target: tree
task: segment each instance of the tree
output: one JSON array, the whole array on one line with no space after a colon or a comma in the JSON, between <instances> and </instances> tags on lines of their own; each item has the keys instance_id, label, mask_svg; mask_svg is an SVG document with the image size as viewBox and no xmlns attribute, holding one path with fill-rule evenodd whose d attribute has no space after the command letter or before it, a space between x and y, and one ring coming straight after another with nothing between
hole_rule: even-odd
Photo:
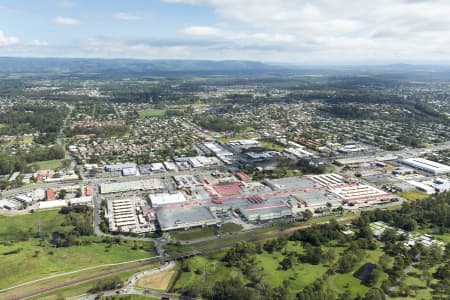
<instances>
[{"instance_id":1,"label":"tree","mask_svg":"<svg viewBox=\"0 0 450 300\"><path fill-rule=\"evenodd\" d=\"M308 209L306 209L303 213L303 219L306 221L310 220L313 216L313 213Z\"/></svg>"},{"instance_id":2,"label":"tree","mask_svg":"<svg viewBox=\"0 0 450 300\"><path fill-rule=\"evenodd\" d=\"M385 300L385 296L382 290L380 289L373 288L369 289L364 298L364 300Z\"/></svg>"}]
</instances>

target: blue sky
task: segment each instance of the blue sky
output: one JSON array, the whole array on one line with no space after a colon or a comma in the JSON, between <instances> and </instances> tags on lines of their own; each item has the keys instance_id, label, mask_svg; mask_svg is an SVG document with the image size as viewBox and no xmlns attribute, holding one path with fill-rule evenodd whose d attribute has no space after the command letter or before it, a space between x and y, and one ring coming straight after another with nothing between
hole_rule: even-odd
<instances>
[{"instance_id":1,"label":"blue sky","mask_svg":"<svg viewBox=\"0 0 450 300\"><path fill-rule=\"evenodd\" d=\"M450 49L450 0L379 0L365 1L341 0L121 0L0 0L0 56L138 58L154 59L163 58L202 59L244 59L279 62L318 64L397 62L450 62Z\"/></svg>"}]
</instances>

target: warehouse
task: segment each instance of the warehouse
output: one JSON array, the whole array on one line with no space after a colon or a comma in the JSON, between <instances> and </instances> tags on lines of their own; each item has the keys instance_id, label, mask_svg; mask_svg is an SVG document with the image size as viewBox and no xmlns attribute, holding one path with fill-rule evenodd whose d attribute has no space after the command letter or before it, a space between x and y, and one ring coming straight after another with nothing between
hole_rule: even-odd
<instances>
[{"instance_id":1,"label":"warehouse","mask_svg":"<svg viewBox=\"0 0 450 300\"><path fill-rule=\"evenodd\" d=\"M157 219L161 229L163 231L182 229L186 230L195 227L205 227L207 226L218 225L221 221L213 216L213 215L207 207L182 207L184 208L163 209L156 212Z\"/></svg>"},{"instance_id":2,"label":"warehouse","mask_svg":"<svg viewBox=\"0 0 450 300\"><path fill-rule=\"evenodd\" d=\"M341 205L342 199L336 195L328 191L324 190L317 190L319 191L301 192L297 193L293 195L299 202L301 207L307 207L311 209L324 208L329 206L332 207L337 207Z\"/></svg>"},{"instance_id":3,"label":"warehouse","mask_svg":"<svg viewBox=\"0 0 450 300\"><path fill-rule=\"evenodd\" d=\"M264 184L268 186L273 190L287 190L304 189L316 187L319 185L312 180L306 177L286 177L288 178L272 179L264 180Z\"/></svg>"},{"instance_id":4,"label":"warehouse","mask_svg":"<svg viewBox=\"0 0 450 300\"><path fill-rule=\"evenodd\" d=\"M70 206L79 205L91 205L92 203L92 196L83 196L85 197L81 197L69 199L69 202Z\"/></svg>"},{"instance_id":5,"label":"warehouse","mask_svg":"<svg viewBox=\"0 0 450 300\"><path fill-rule=\"evenodd\" d=\"M125 168L121 170L122 176L136 176L138 175L138 171L137 167L132 167L128 168Z\"/></svg>"},{"instance_id":6,"label":"warehouse","mask_svg":"<svg viewBox=\"0 0 450 300\"><path fill-rule=\"evenodd\" d=\"M30 203L34 200L30 197L22 194L20 195L16 195L13 199L23 203Z\"/></svg>"},{"instance_id":7,"label":"warehouse","mask_svg":"<svg viewBox=\"0 0 450 300\"><path fill-rule=\"evenodd\" d=\"M119 199L113 200L108 202L109 220L109 225L110 231L114 232L119 231L131 231L136 228L137 222L136 215L133 208L133 203L131 199Z\"/></svg>"},{"instance_id":8,"label":"warehouse","mask_svg":"<svg viewBox=\"0 0 450 300\"><path fill-rule=\"evenodd\" d=\"M100 193L103 194L122 192L139 191L152 191L156 192L164 190L164 183L159 179L147 179L145 180L124 182L102 183L100 186Z\"/></svg>"},{"instance_id":9,"label":"warehouse","mask_svg":"<svg viewBox=\"0 0 450 300\"><path fill-rule=\"evenodd\" d=\"M359 185L354 185L336 188L331 188L330 191L343 199L347 202L357 203L368 202L377 202L381 200L386 200L391 199L393 195L385 192L374 187L368 185L362 184L357 184Z\"/></svg>"},{"instance_id":10,"label":"warehouse","mask_svg":"<svg viewBox=\"0 0 450 300\"><path fill-rule=\"evenodd\" d=\"M420 158L411 158L407 159L402 159L400 162L411 167L430 173L435 175L444 174L450 173L450 166L435 162L426 159Z\"/></svg>"},{"instance_id":11,"label":"warehouse","mask_svg":"<svg viewBox=\"0 0 450 300\"><path fill-rule=\"evenodd\" d=\"M50 209L60 207L67 206L67 202L64 200L52 200L50 201L43 201L39 202L39 209Z\"/></svg>"},{"instance_id":12,"label":"warehouse","mask_svg":"<svg viewBox=\"0 0 450 300\"><path fill-rule=\"evenodd\" d=\"M122 164L111 164L107 165L104 167L105 171L110 172L118 172L123 170L124 169L131 168L135 168L138 166L134 163L124 163Z\"/></svg>"},{"instance_id":13,"label":"warehouse","mask_svg":"<svg viewBox=\"0 0 450 300\"><path fill-rule=\"evenodd\" d=\"M242 207L238 209L239 212L244 219L249 222L261 222L288 217L292 217L292 211L283 203L277 203L276 204L250 205L246 207Z\"/></svg>"},{"instance_id":14,"label":"warehouse","mask_svg":"<svg viewBox=\"0 0 450 300\"><path fill-rule=\"evenodd\" d=\"M186 198L182 192L177 192L175 193L162 193L149 195L149 199L151 203L152 207L165 206L163 205L178 204L187 202Z\"/></svg>"},{"instance_id":15,"label":"warehouse","mask_svg":"<svg viewBox=\"0 0 450 300\"><path fill-rule=\"evenodd\" d=\"M331 173L332 174L326 174L316 175L306 176L309 178L323 186L331 186L345 184L346 180L340 175Z\"/></svg>"}]
</instances>

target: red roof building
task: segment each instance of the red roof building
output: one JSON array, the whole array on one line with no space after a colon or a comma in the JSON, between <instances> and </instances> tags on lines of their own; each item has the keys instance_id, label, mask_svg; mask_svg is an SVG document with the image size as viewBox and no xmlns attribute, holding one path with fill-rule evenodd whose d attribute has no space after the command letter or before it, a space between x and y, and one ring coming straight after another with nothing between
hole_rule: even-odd
<instances>
[{"instance_id":1,"label":"red roof building","mask_svg":"<svg viewBox=\"0 0 450 300\"><path fill-rule=\"evenodd\" d=\"M86 186L85 192L86 196L92 196L93 194L93 186L91 185L87 185L89 186Z\"/></svg>"},{"instance_id":2,"label":"red roof building","mask_svg":"<svg viewBox=\"0 0 450 300\"><path fill-rule=\"evenodd\" d=\"M56 198L56 192L53 190L49 188L46 191L46 200L55 200Z\"/></svg>"}]
</instances>

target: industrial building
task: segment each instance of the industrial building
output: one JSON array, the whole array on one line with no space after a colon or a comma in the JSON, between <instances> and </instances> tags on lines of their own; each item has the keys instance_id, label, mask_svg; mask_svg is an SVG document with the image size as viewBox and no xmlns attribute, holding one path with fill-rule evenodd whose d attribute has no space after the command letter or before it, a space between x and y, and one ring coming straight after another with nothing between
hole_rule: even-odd
<instances>
[{"instance_id":1,"label":"industrial building","mask_svg":"<svg viewBox=\"0 0 450 300\"><path fill-rule=\"evenodd\" d=\"M391 199L393 195L371 186L364 184L352 184L354 185L343 186L345 187L330 188L330 191L337 195L347 202L355 203L368 202L377 202L382 200L386 200Z\"/></svg>"},{"instance_id":2,"label":"industrial building","mask_svg":"<svg viewBox=\"0 0 450 300\"><path fill-rule=\"evenodd\" d=\"M338 196L326 190L317 190L319 191L304 192L300 192L293 195L299 203L301 207L305 207L311 209L325 208L325 207L329 206L333 207L337 207L341 205L342 199Z\"/></svg>"},{"instance_id":3,"label":"industrial building","mask_svg":"<svg viewBox=\"0 0 450 300\"><path fill-rule=\"evenodd\" d=\"M120 172L124 169L133 168L137 168L137 165L134 163L125 163L121 164L114 164L104 165L106 166L104 168L106 172Z\"/></svg>"},{"instance_id":4,"label":"industrial building","mask_svg":"<svg viewBox=\"0 0 450 300\"><path fill-rule=\"evenodd\" d=\"M74 198L68 200L70 205L70 206L79 205L92 205L92 196L86 196L82 197Z\"/></svg>"},{"instance_id":5,"label":"industrial building","mask_svg":"<svg viewBox=\"0 0 450 300\"><path fill-rule=\"evenodd\" d=\"M407 158L409 159L404 159L400 160L400 162L411 167L430 173L436 175L445 174L450 173L450 166L435 162L426 159L420 158Z\"/></svg>"},{"instance_id":6,"label":"industrial building","mask_svg":"<svg viewBox=\"0 0 450 300\"><path fill-rule=\"evenodd\" d=\"M249 222L261 222L288 217L292 217L292 212L290 208L283 203L276 203L274 204L250 205L246 207L240 207L238 210L244 219Z\"/></svg>"},{"instance_id":7,"label":"industrial building","mask_svg":"<svg viewBox=\"0 0 450 300\"><path fill-rule=\"evenodd\" d=\"M109 222L109 227L111 232L120 231L127 231L129 232L136 228L137 224L137 218L133 206L133 202L129 199L117 199L108 202Z\"/></svg>"},{"instance_id":8,"label":"industrial building","mask_svg":"<svg viewBox=\"0 0 450 300\"><path fill-rule=\"evenodd\" d=\"M163 182L159 179L146 179L144 180L134 181L122 182L102 183L100 186L100 193L103 194L123 192L138 191L151 191L158 192L163 190L164 186Z\"/></svg>"},{"instance_id":9,"label":"industrial building","mask_svg":"<svg viewBox=\"0 0 450 300\"><path fill-rule=\"evenodd\" d=\"M163 193L153 194L149 195L149 200L152 206L153 207L157 207L166 205L177 204L185 203L187 200L185 196L182 192L178 192L174 193Z\"/></svg>"},{"instance_id":10,"label":"industrial building","mask_svg":"<svg viewBox=\"0 0 450 300\"><path fill-rule=\"evenodd\" d=\"M182 229L186 230L195 227L205 227L207 226L218 225L221 221L215 217L207 207L202 206L200 207L185 207L166 209L162 209L156 212L157 219L159 224L162 231L166 231Z\"/></svg>"}]
</instances>

